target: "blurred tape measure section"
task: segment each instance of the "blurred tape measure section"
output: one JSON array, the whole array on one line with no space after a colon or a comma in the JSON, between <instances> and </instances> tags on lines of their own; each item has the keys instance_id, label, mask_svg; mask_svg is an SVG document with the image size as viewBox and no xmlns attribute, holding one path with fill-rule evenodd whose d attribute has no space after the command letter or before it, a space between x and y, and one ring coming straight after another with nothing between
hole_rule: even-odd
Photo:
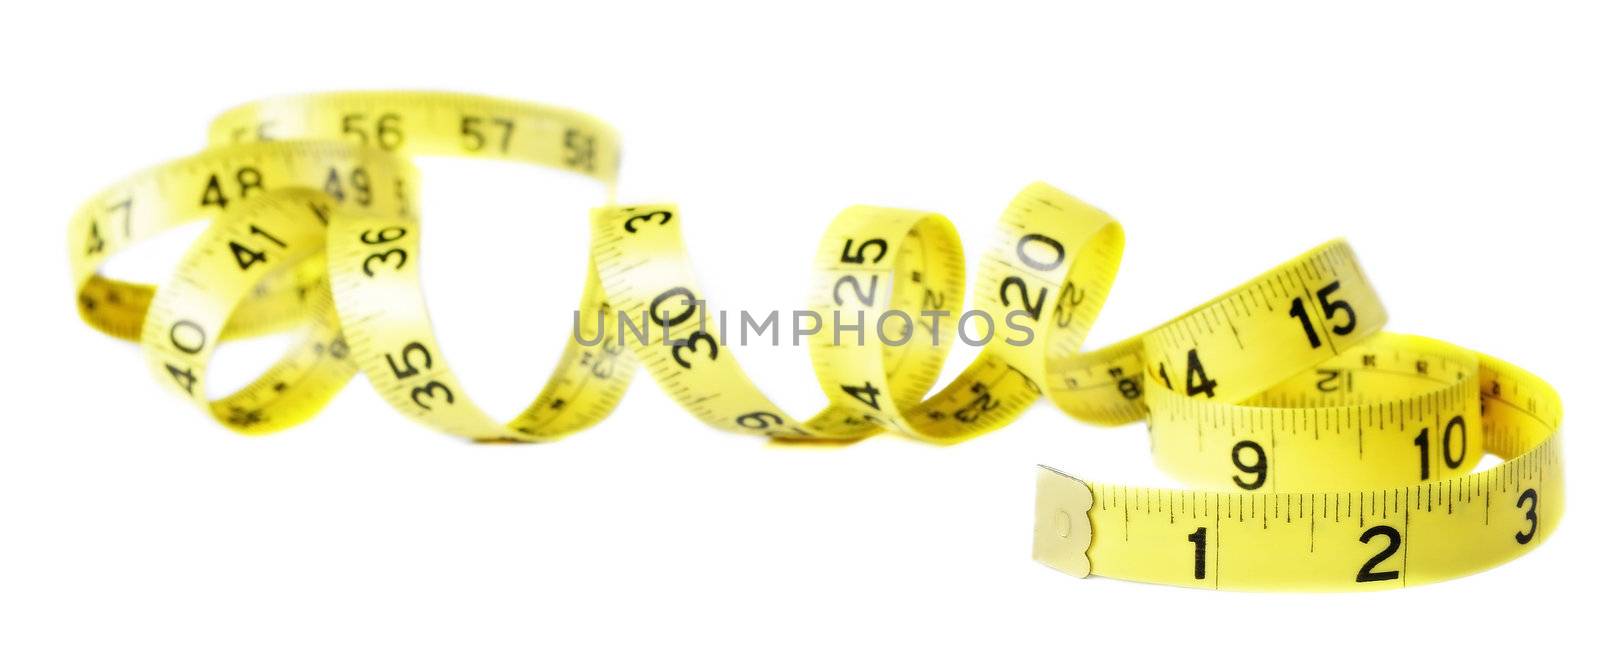
<instances>
[{"instance_id":1,"label":"blurred tape measure section","mask_svg":"<svg viewBox=\"0 0 1600 646\"><path fill-rule=\"evenodd\" d=\"M1039 470L1034 558L1068 573L1222 589L1373 589L1429 582L1475 572L1523 554L1553 529L1564 510L1558 396L1545 382L1505 362L1433 340L1381 332L1387 314L1348 244L1337 240L1307 252L1146 333L1092 352L1080 349L1109 292L1124 250L1122 228L1103 212L1043 183L1027 186L1002 213L993 244L980 257L972 307L1014 334L993 334L978 357L947 386L932 394L956 331L927 313L964 311L966 259L954 225L936 213L866 206L844 209L822 235L808 307L822 322L809 341L814 371L831 404L807 417L784 412L745 375L716 327L705 325L705 304L681 236L684 217L673 204L604 205L593 210L590 265L574 332L549 379L524 412L502 423L475 406L447 364L432 329L418 279L422 238L411 155L466 156L542 165L587 175L614 192L620 148L617 132L592 116L552 107L454 93L362 92L274 98L227 111L213 123L207 150L136 174L93 197L71 220L67 242L80 314L96 330L141 343L154 376L236 432L277 431L310 418L359 371L400 413L438 430L479 441L550 441L598 423L617 405L638 363L677 401L709 426L790 442L846 442L889 431L947 444L1000 428L1045 396L1073 417L1108 426L1146 420L1157 465L1196 490L1139 488L1084 482L1044 466ZM104 277L98 269L114 254L174 226L204 218L211 224L160 289ZM218 400L206 395L206 364L223 339L297 330L294 345L253 383ZM678 330L673 342L625 343L617 318ZM526 276L485 277L485 283L537 279L536 267ZM1505 462L1473 472L1486 451Z\"/></svg>"}]
</instances>

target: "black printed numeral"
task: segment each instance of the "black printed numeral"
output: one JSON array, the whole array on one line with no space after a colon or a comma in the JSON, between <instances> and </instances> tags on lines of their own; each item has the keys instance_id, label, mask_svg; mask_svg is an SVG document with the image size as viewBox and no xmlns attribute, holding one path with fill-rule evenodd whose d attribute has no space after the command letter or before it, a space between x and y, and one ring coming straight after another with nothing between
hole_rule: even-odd
<instances>
[{"instance_id":1,"label":"black printed numeral","mask_svg":"<svg viewBox=\"0 0 1600 646\"><path fill-rule=\"evenodd\" d=\"M650 222L654 220L658 215L661 218L658 224L663 226L672 220L672 212L663 210L655 210L647 213L630 216L624 223L624 230L631 234L637 233L640 230L636 227L639 223Z\"/></svg>"},{"instance_id":2,"label":"black printed numeral","mask_svg":"<svg viewBox=\"0 0 1600 646\"><path fill-rule=\"evenodd\" d=\"M1202 580L1206 578L1206 566L1207 528L1200 527L1186 537L1194 546L1194 562L1193 577L1197 580Z\"/></svg>"},{"instance_id":3,"label":"black printed numeral","mask_svg":"<svg viewBox=\"0 0 1600 646\"><path fill-rule=\"evenodd\" d=\"M1208 398L1215 398L1214 390L1218 384L1217 380L1209 379L1199 357L1197 349L1191 349L1187 355L1186 394L1191 397L1204 393Z\"/></svg>"},{"instance_id":4,"label":"black printed numeral","mask_svg":"<svg viewBox=\"0 0 1600 646\"><path fill-rule=\"evenodd\" d=\"M356 167L351 170L348 176L349 183L355 203L365 207L372 204L372 195L370 178L364 167ZM330 168L324 187L324 192L341 203L345 201L347 197L344 185L337 168Z\"/></svg>"},{"instance_id":5,"label":"black printed numeral","mask_svg":"<svg viewBox=\"0 0 1600 646\"><path fill-rule=\"evenodd\" d=\"M1066 252L1064 246L1058 241L1042 234L1030 233L1020 237L1015 247L1015 257L1023 265L1034 270L1044 272L1052 271L1061 266L1066 260ZM1036 299L1030 299L1031 294L1028 285L1021 276L1006 276L999 285L999 295L1002 305L1009 306L1013 303L1009 290L1015 289L1023 311L1036 321L1041 319L1048 295L1048 287L1039 287Z\"/></svg>"},{"instance_id":6,"label":"black printed numeral","mask_svg":"<svg viewBox=\"0 0 1600 646\"><path fill-rule=\"evenodd\" d=\"M234 199L245 199L253 192L264 190L262 175L257 168L246 166L236 170L233 178L238 190ZM213 173L204 187L200 203L202 207L214 206L219 208L226 209L230 200L219 175Z\"/></svg>"},{"instance_id":7,"label":"black printed numeral","mask_svg":"<svg viewBox=\"0 0 1600 646\"><path fill-rule=\"evenodd\" d=\"M669 338L670 328L681 325L693 318L698 310L698 301L692 291L685 287L674 287L664 291L651 301L648 312L650 320L663 327L663 338ZM685 307L684 311L669 316L670 310L663 307L670 304L673 297L680 298L677 302Z\"/></svg>"},{"instance_id":8,"label":"black printed numeral","mask_svg":"<svg viewBox=\"0 0 1600 646\"><path fill-rule=\"evenodd\" d=\"M758 411L744 414L736 418L736 423L742 427L757 430L763 430L768 429L774 426L779 426L783 425L783 421L781 417L771 412Z\"/></svg>"},{"instance_id":9,"label":"black printed numeral","mask_svg":"<svg viewBox=\"0 0 1600 646\"><path fill-rule=\"evenodd\" d=\"M1122 367L1115 367L1110 369L1108 373L1110 377L1117 380L1117 387L1122 396L1126 399L1131 401L1139 399L1142 395L1142 379L1139 375L1131 376L1126 376Z\"/></svg>"},{"instance_id":10,"label":"black printed numeral","mask_svg":"<svg viewBox=\"0 0 1600 646\"><path fill-rule=\"evenodd\" d=\"M241 271L247 270L252 266L267 260L266 251L259 249L255 249L237 240L229 240L229 247ZM281 249L286 249L287 245L284 241L265 230L255 225L250 225L249 230L251 237L261 239Z\"/></svg>"},{"instance_id":11,"label":"black printed numeral","mask_svg":"<svg viewBox=\"0 0 1600 646\"><path fill-rule=\"evenodd\" d=\"M401 115L394 113L384 113L371 120L366 113L347 113L342 116L341 130L344 135L355 139L363 145L375 145L384 150L393 150L404 144L405 138L401 126Z\"/></svg>"},{"instance_id":12,"label":"black printed numeral","mask_svg":"<svg viewBox=\"0 0 1600 646\"><path fill-rule=\"evenodd\" d=\"M424 410L432 411L432 406L422 401L426 399L432 401L442 396L445 404L454 404L453 392L444 384L437 381L430 381L424 385L412 389L410 396L413 403Z\"/></svg>"},{"instance_id":13,"label":"black printed numeral","mask_svg":"<svg viewBox=\"0 0 1600 646\"><path fill-rule=\"evenodd\" d=\"M685 349L690 354L698 354L702 342L706 343L708 347L707 356L708 360L715 361L718 355L718 345L713 337L707 332L697 330L681 341L668 340L673 347L671 354L675 362L685 369L691 369L692 365L684 357Z\"/></svg>"},{"instance_id":14,"label":"black printed numeral","mask_svg":"<svg viewBox=\"0 0 1600 646\"><path fill-rule=\"evenodd\" d=\"M1298 319L1312 349L1320 348L1322 344L1321 340L1307 310L1303 299L1297 296L1293 300L1289 312L1290 316Z\"/></svg>"},{"instance_id":15,"label":"black printed numeral","mask_svg":"<svg viewBox=\"0 0 1600 646\"><path fill-rule=\"evenodd\" d=\"M1526 506L1525 517L1529 524L1525 531L1520 531L1513 536L1519 544L1527 545L1534 537L1538 527L1538 518L1537 514L1538 496L1535 489L1530 488L1523 491L1519 497L1516 505L1519 510Z\"/></svg>"},{"instance_id":16,"label":"black printed numeral","mask_svg":"<svg viewBox=\"0 0 1600 646\"><path fill-rule=\"evenodd\" d=\"M881 410L878 400L881 391L871 383L867 382L861 386L841 385L842 391L854 398L866 404L876 410Z\"/></svg>"},{"instance_id":17,"label":"black printed numeral","mask_svg":"<svg viewBox=\"0 0 1600 646\"><path fill-rule=\"evenodd\" d=\"M86 255L93 255L104 251L106 242L100 232L98 223L91 220L88 235L88 239L86 249Z\"/></svg>"},{"instance_id":18,"label":"black printed numeral","mask_svg":"<svg viewBox=\"0 0 1600 646\"><path fill-rule=\"evenodd\" d=\"M433 364L431 354L421 342L411 342L404 346L399 353L400 360L398 364L393 353L384 356L396 379L402 380L417 375L424 369L431 369ZM412 354L420 355L421 367L413 363Z\"/></svg>"},{"instance_id":19,"label":"black printed numeral","mask_svg":"<svg viewBox=\"0 0 1600 646\"><path fill-rule=\"evenodd\" d=\"M364 258L361 266L364 273L369 277L375 277L374 266L386 266L393 260L391 269L398 270L405 266L408 259L408 253L402 248L395 247L379 251L375 251ZM363 231L358 239L365 244L375 246L391 243L404 238L408 232L406 228L398 226L391 226L380 229Z\"/></svg>"},{"instance_id":20,"label":"black printed numeral","mask_svg":"<svg viewBox=\"0 0 1600 646\"><path fill-rule=\"evenodd\" d=\"M169 339L171 347L180 352L190 355L197 355L205 348L208 337L204 329L194 322L187 320L178 320L169 329ZM198 378L190 368L166 362L165 368L176 383L192 396Z\"/></svg>"},{"instance_id":21,"label":"black printed numeral","mask_svg":"<svg viewBox=\"0 0 1600 646\"><path fill-rule=\"evenodd\" d=\"M1341 287L1339 281L1334 281L1317 290L1316 296L1322 310L1324 319L1331 323L1341 312L1344 316L1343 322L1336 323L1329 329L1334 335L1344 336L1350 334L1356 328L1357 316L1353 307L1348 301L1341 299L1333 299L1332 295ZM1301 297L1294 297L1288 315L1299 320L1310 345L1314 349L1321 347L1322 341Z\"/></svg>"},{"instance_id":22,"label":"black printed numeral","mask_svg":"<svg viewBox=\"0 0 1600 646\"><path fill-rule=\"evenodd\" d=\"M1400 550L1402 539L1400 532L1391 526L1385 525L1378 525L1370 528L1361 535L1360 540L1363 544L1369 543L1375 538L1380 536L1388 539L1385 547L1363 564L1356 576L1357 583L1399 579L1400 575L1399 571L1393 570L1374 571L1374 569Z\"/></svg>"},{"instance_id":23,"label":"black printed numeral","mask_svg":"<svg viewBox=\"0 0 1600 646\"><path fill-rule=\"evenodd\" d=\"M592 173L595 169L596 146L595 137L574 128L567 128L563 136L563 146L565 151L564 162L570 167Z\"/></svg>"},{"instance_id":24,"label":"black printed numeral","mask_svg":"<svg viewBox=\"0 0 1600 646\"><path fill-rule=\"evenodd\" d=\"M417 376L424 370L431 370L433 366L431 354L424 344L414 341L405 345L398 353L398 362L395 354L386 354L385 359L396 379L402 381ZM442 397L446 404L454 404L453 393L447 385L435 380L430 380L420 386L412 388L410 396L413 403L424 410L432 411L432 406L423 400L433 401Z\"/></svg>"},{"instance_id":25,"label":"black printed numeral","mask_svg":"<svg viewBox=\"0 0 1600 646\"><path fill-rule=\"evenodd\" d=\"M857 301L866 306L873 306L875 302L875 297L878 287L878 275L870 275L868 285L864 289L857 277L847 275L838 279L834 285L832 291L835 304L841 306L845 303L841 290L845 285L849 285Z\"/></svg>"},{"instance_id":26,"label":"black printed numeral","mask_svg":"<svg viewBox=\"0 0 1600 646\"><path fill-rule=\"evenodd\" d=\"M875 249L875 254L870 262L875 264L883 260L888 250L887 242L879 237L862 241L857 247L854 239L845 239L840 259L841 263L864 264L869 262L866 258L868 248Z\"/></svg>"},{"instance_id":27,"label":"black printed numeral","mask_svg":"<svg viewBox=\"0 0 1600 646\"><path fill-rule=\"evenodd\" d=\"M986 413L999 407L1002 403L1000 399L996 398L987 385L980 382L972 385L969 390L977 396L967 404L955 412L954 417L960 421L972 425Z\"/></svg>"},{"instance_id":28,"label":"black printed numeral","mask_svg":"<svg viewBox=\"0 0 1600 646\"><path fill-rule=\"evenodd\" d=\"M1015 288L1019 295L1023 310L1034 320L1039 320L1042 315L1043 309L1047 294L1047 288L1039 287L1037 300L1030 300L1027 285L1023 278L1016 276L1008 276L1002 280L999 293L1002 304L1009 307L1013 302L1007 288Z\"/></svg>"},{"instance_id":29,"label":"black printed numeral","mask_svg":"<svg viewBox=\"0 0 1600 646\"><path fill-rule=\"evenodd\" d=\"M192 369L185 367L180 367L171 363L167 363L165 367L176 383L181 387L189 394L194 394L193 389L198 380Z\"/></svg>"},{"instance_id":30,"label":"black printed numeral","mask_svg":"<svg viewBox=\"0 0 1600 646\"><path fill-rule=\"evenodd\" d=\"M130 197L110 206L105 217L106 223L110 226L116 212L121 212L123 236L128 237L132 235L132 211L133 201ZM101 234L99 222L91 219L86 251L86 255L92 255L104 252L106 248L106 240Z\"/></svg>"},{"instance_id":31,"label":"black printed numeral","mask_svg":"<svg viewBox=\"0 0 1600 646\"><path fill-rule=\"evenodd\" d=\"M1448 421L1442 434L1442 446L1441 457L1447 467L1451 469L1459 468L1465 462L1468 441L1465 422L1461 415L1456 415ZM1431 456L1430 447L1430 428L1423 427L1412 443L1419 448L1420 479L1425 481L1431 478L1430 469Z\"/></svg>"},{"instance_id":32,"label":"black printed numeral","mask_svg":"<svg viewBox=\"0 0 1600 646\"><path fill-rule=\"evenodd\" d=\"M1261 488L1267 482L1268 464L1264 449L1256 441L1244 440L1235 444L1231 453L1232 462L1236 468L1245 474L1254 476L1254 480L1246 481L1237 475L1233 476L1233 481L1241 488L1247 490L1253 490ZM1248 464L1243 459L1244 453L1253 453L1254 456Z\"/></svg>"},{"instance_id":33,"label":"black printed numeral","mask_svg":"<svg viewBox=\"0 0 1600 646\"><path fill-rule=\"evenodd\" d=\"M489 137L497 134L496 139L499 152L504 153L508 152L515 125L513 120L501 117L462 116L460 127L463 148L470 152L483 151L490 141Z\"/></svg>"}]
</instances>

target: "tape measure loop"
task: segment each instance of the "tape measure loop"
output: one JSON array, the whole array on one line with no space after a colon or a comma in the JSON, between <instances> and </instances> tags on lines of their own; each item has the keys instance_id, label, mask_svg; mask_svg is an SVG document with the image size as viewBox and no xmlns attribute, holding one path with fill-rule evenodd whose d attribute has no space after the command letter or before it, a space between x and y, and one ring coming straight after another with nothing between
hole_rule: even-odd
<instances>
[{"instance_id":1,"label":"tape measure loop","mask_svg":"<svg viewBox=\"0 0 1600 646\"><path fill-rule=\"evenodd\" d=\"M1045 466L1038 471L1034 558L1063 571L1195 587L1246 589L1369 589L1412 585L1467 574L1516 557L1538 545L1561 520L1565 499L1560 443L1561 402L1550 385L1508 363L1423 337L1380 333L1388 315L1347 242L1335 239L1144 333L1088 353L1079 349L1108 297L1123 255L1123 228L1108 215L1044 183L1028 185L1009 203L979 264L971 304L965 298L966 256L954 226L939 213L871 206L849 207L832 220L818 247L808 309L749 323L805 341L828 406L809 418L793 417L757 389L735 359L734 340L695 280L675 204L604 205L591 211L590 266L570 337L553 372L527 409L503 424L475 406L438 345L418 281L422 238L411 155L446 155L544 165L592 178L614 193L620 158L620 137L600 119L567 109L470 95L424 92L354 92L281 97L238 106L212 122L208 150L133 175L94 196L69 220L68 246L78 311L89 326L116 337L139 340L155 377L236 432L265 434L312 417L359 370L397 411L435 429L483 442L548 441L591 427L616 407L638 363L682 406L711 427L796 442L849 442L890 430L935 443L956 443L1007 425L1044 394L1075 418L1107 426L1146 420L1156 465L1196 489L1178 490L1089 483ZM219 399L206 394L209 358L224 340L286 330L298 333L288 352L249 385ZM103 275L107 259L175 226L212 221L161 289ZM949 350L959 342L982 346L977 359L935 392ZM1479 469L1484 453L1505 461Z\"/></svg>"}]
</instances>

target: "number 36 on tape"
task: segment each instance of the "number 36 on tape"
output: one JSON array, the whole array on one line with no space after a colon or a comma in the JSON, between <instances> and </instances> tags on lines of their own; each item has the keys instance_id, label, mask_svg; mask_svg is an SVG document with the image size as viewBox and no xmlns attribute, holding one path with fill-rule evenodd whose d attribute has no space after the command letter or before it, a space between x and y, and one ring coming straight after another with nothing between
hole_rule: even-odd
<instances>
[{"instance_id":1,"label":"number 36 on tape","mask_svg":"<svg viewBox=\"0 0 1600 646\"><path fill-rule=\"evenodd\" d=\"M1154 489L1085 482L1045 466L1038 471L1034 556L1061 571L1210 589L1372 589L1430 582L1471 573L1519 556L1547 537L1564 510L1558 397L1548 384L1508 363L1430 339L1381 332L1387 314L1348 244L1338 240L1313 249L1148 332L1091 352L1080 347L1110 291L1123 251L1122 227L1104 213L1046 184L1029 185L1003 210L993 243L979 259L972 307L1027 334L1023 345L995 338L945 387L935 390L954 331L908 315L898 345L872 334L839 344L832 321L879 320L892 312L961 311L966 300L966 260L953 224L936 213L861 205L843 210L822 235L808 305L824 322L809 341L813 367L830 404L806 417L784 412L747 377L716 328L693 326L703 302L680 231L686 220L672 204L604 205L591 212L590 266L574 332L548 381L526 409L508 421L495 420L472 403L437 343L418 281L422 236L412 155L466 156L548 166L588 176L613 190L621 146L614 130L595 118L566 109L475 96L436 93L366 92L283 97L240 106L213 122L208 149L141 172L96 194L70 221L67 244L80 316L95 329L141 343L154 376L234 431L263 434L297 424L312 416L360 371L398 412L437 430L481 441L549 441L594 425L616 406L639 364L687 411L712 427L790 442L853 440L888 431L948 444L1004 427L1044 396L1074 418L1108 426L1146 421L1157 465L1194 489ZM106 259L166 229L203 218L211 224L160 288L107 278L99 272ZM298 342L250 385L214 400L204 387L209 358L223 339L296 330ZM691 330L681 343L625 344L607 315ZM1486 452L1504 461L1477 471Z\"/></svg>"}]
</instances>

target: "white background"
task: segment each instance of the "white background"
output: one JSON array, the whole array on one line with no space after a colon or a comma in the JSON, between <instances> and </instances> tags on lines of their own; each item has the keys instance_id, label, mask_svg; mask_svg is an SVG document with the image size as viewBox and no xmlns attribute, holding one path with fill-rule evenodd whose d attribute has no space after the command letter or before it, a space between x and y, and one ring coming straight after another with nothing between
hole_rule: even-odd
<instances>
[{"instance_id":1,"label":"white background","mask_svg":"<svg viewBox=\"0 0 1600 646\"><path fill-rule=\"evenodd\" d=\"M993 643L1182 639L1186 643L1352 642L1583 634L1590 622L1595 562L1593 223L1600 210L1599 20L1576 4L1382 3L1064 6L936 10L927 3L720 7L476 5L457 1L336 6L334 2L183 5L10 3L0 21L4 83L4 370L0 374L0 643L562 643L611 641ZM1045 462L1094 479L1162 485L1140 428L1091 429L1042 404L1007 429L949 449L884 437L839 450L784 450L702 427L640 374L617 413L598 427L552 446L471 446L405 421L359 379L313 422L266 439L235 436L157 386L133 346L98 336L75 318L63 241L67 218L92 191L136 169L198 150L208 117L238 102L274 94L361 88L451 89L574 106L614 122L624 135L623 201L675 200L712 306L764 310L802 307L813 243L837 211L855 202L914 207L947 213L975 251L1016 189L1042 178L1114 214L1128 229L1126 264L1090 345L1137 332L1329 237L1348 236L1391 310L1390 329L1431 335L1514 360L1562 388L1568 408L1569 508L1562 528L1529 557L1463 580L1395 592L1317 596L1220 593L1066 577L1030 561L1033 463ZM593 187L550 171L424 159L427 241L424 282L443 345L478 401L507 417L535 393L559 349L579 289ZM802 348L740 348L746 367L793 412L821 404ZM156 282L185 244L165 240L124 271ZM255 355L224 356L243 379Z\"/></svg>"}]
</instances>

